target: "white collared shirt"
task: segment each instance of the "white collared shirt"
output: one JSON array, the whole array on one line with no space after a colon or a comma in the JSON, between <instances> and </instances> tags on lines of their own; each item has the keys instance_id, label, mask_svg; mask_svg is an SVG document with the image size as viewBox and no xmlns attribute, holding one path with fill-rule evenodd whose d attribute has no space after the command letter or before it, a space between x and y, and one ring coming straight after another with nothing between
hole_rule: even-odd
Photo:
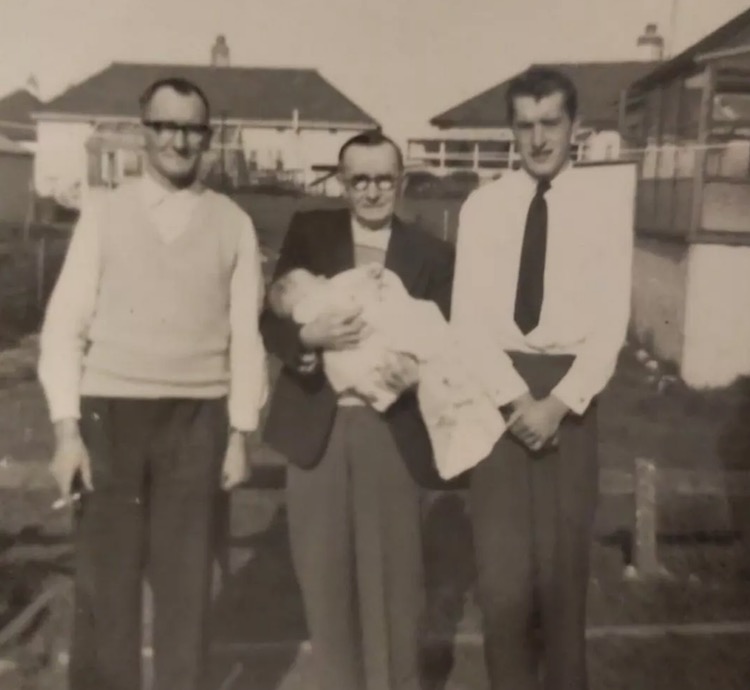
<instances>
[{"instance_id":1,"label":"white collared shirt","mask_svg":"<svg viewBox=\"0 0 750 690\"><path fill-rule=\"evenodd\" d=\"M633 213L636 174L632 165L567 167L553 181L545 197L548 208L548 232L544 284L544 298L539 326L525 336L514 322L515 295L527 212L536 190L536 181L523 171L509 173L473 192L460 212L451 321L459 337L479 352L487 368L487 380L499 406L508 403L529 390L506 353L575 354L575 364L552 392L574 412L581 415L611 377L626 334L630 307Z\"/></svg>"},{"instance_id":2,"label":"white collared shirt","mask_svg":"<svg viewBox=\"0 0 750 690\"><path fill-rule=\"evenodd\" d=\"M367 228L362 225L352 216L351 222L353 241L355 246L360 246L380 250L386 253L392 233L392 229L390 226L374 230Z\"/></svg>"},{"instance_id":3,"label":"white collared shirt","mask_svg":"<svg viewBox=\"0 0 750 690\"><path fill-rule=\"evenodd\" d=\"M375 262L383 265L392 233L392 229L390 226L374 230L361 225L353 215L351 221L352 236L354 247L355 264L358 264L360 259L363 263ZM355 394L345 393L338 398L338 404L343 407L362 406L366 404L362 397Z\"/></svg>"},{"instance_id":4,"label":"white collared shirt","mask_svg":"<svg viewBox=\"0 0 750 690\"><path fill-rule=\"evenodd\" d=\"M162 185L146 172L135 184L139 185L139 191L149 218L165 243L170 243L180 236L189 225L199 198L205 188L198 182L181 190L171 190Z\"/></svg>"}]
</instances>

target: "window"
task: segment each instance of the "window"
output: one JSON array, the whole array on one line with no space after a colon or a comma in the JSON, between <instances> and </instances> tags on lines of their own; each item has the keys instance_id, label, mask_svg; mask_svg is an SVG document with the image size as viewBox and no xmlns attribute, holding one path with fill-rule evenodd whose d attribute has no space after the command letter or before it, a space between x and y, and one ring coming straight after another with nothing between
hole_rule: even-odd
<instances>
[{"instance_id":1,"label":"window","mask_svg":"<svg viewBox=\"0 0 750 690\"><path fill-rule=\"evenodd\" d=\"M440 140L425 140L420 142L421 143L426 154L439 154L440 150Z\"/></svg>"},{"instance_id":2,"label":"window","mask_svg":"<svg viewBox=\"0 0 750 690\"><path fill-rule=\"evenodd\" d=\"M625 147L632 149L644 148L646 133L645 128L646 100L642 95L628 100L626 104L622 123L623 129L622 133Z\"/></svg>"},{"instance_id":3,"label":"window","mask_svg":"<svg viewBox=\"0 0 750 690\"><path fill-rule=\"evenodd\" d=\"M89 151L87 157L88 184L93 187L103 186L103 173L102 169L103 161L103 157L99 151Z\"/></svg>"},{"instance_id":4,"label":"window","mask_svg":"<svg viewBox=\"0 0 750 690\"><path fill-rule=\"evenodd\" d=\"M750 122L750 93L719 93L714 96L712 112L712 119L717 122L742 122L746 123Z\"/></svg>"},{"instance_id":5,"label":"window","mask_svg":"<svg viewBox=\"0 0 750 690\"><path fill-rule=\"evenodd\" d=\"M449 168L473 168L474 164L474 152L475 142L468 140L452 140L445 142L445 149L446 155L445 162L445 166Z\"/></svg>"},{"instance_id":6,"label":"window","mask_svg":"<svg viewBox=\"0 0 750 690\"><path fill-rule=\"evenodd\" d=\"M451 141L446 141L445 148L447 154L473 154L474 146L474 142L466 140L455 140Z\"/></svg>"},{"instance_id":7,"label":"window","mask_svg":"<svg viewBox=\"0 0 750 690\"><path fill-rule=\"evenodd\" d=\"M131 150L123 150L120 152L121 156L122 172L124 177L140 177L142 173L142 159L139 152Z\"/></svg>"},{"instance_id":8,"label":"window","mask_svg":"<svg viewBox=\"0 0 750 690\"><path fill-rule=\"evenodd\" d=\"M511 154L513 145L511 141L483 140L477 141L478 147L478 167L484 169L505 169L509 167Z\"/></svg>"},{"instance_id":9,"label":"window","mask_svg":"<svg viewBox=\"0 0 750 690\"><path fill-rule=\"evenodd\" d=\"M115 186L119 180L119 172L117 164L117 157L115 151L104 151L102 154L102 179L105 185L110 186Z\"/></svg>"},{"instance_id":10,"label":"window","mask_svg":"<svg viewBox=\"0 0 750 690\"><path fill-rule=\"evenodd\" d=\"M481 152L504 154L509 154L513 143L509 140L507 141L485 140L481 140L477 142Z\"/></svg>"}]
</instances>

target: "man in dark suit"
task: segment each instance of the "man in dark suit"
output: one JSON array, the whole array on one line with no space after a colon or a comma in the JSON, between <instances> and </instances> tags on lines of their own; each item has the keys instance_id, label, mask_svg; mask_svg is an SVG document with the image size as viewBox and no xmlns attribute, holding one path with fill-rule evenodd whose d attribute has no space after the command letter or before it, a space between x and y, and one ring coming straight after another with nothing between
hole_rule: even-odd
<instances>
[{"instance_id":1,"label":"man in dark suit","mask_svg":"<svg viewBox=\"0 0 750 690\"><path fill-rule=\"evenodd\" d=\"M417 690L419 683L418 661L420 622L423 611L423 571L420 526L420 486L437 483L429 440L410 380L392 380L387 383L404 394L385 414L378 413L353 394L336 395L322 372L321 351L348 348L358 343L363 325L359 317L324 316L302 327L265 311L261 327L268 350L279 357L284 365L272 397L265 433L267 442L290 460L287 482L290 538L294 564L301 587L321 690ZM452 246L399 220L394 214L402 182L403 160L398 146L378 131L355 136L342 147L339 157L339 173L348 209L302 212L293 218L276 267L276 277L298 267L328 278L362 263L379 262L399 276L411 296L434 300L448 316L454 259Z\"/></svg>"}]
</instances>

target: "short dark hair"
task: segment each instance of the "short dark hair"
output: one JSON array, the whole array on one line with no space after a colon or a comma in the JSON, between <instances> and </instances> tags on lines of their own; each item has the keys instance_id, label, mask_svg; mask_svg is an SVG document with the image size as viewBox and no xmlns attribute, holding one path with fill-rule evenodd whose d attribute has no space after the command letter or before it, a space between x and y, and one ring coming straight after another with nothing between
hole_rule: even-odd
<instances>
[{"instance_id":1,"label":"short dark hair","mask_svg":"<svg viewBox=\"0 0 750 690\"><path fill-rule=\"evenodd\" d=\"M557 92L562 92L564 99L564 107L571 121L575 120L578 109L578 93L574 83L569 77L558 70L546 67L532 67L510 80L506 96L506 102L508 121L512 124L515 120L515 99L522 96L530 96L538 100Z\"/></svg>"},{"instance_id":2,"label":"short dark hair","mask_svg":"<svg viewBox=\"0 0 750 690\"><path fill-rule=\"evenodd\" d=\"M163 88L169 88L184 96L193 95L197 96L203 104L205 109L207 122L210 122L210 107L208 99L203 90L195 83L185 78L179 77L167 77L158 80L149 85L140 96L139 103L142 115L144 114L157 91Z\"/></svg>"},{"instance_id":3,"label":"short dark hair","mask_svg":"<svg viewBox=\"0 0 750 690\"><path fill-rule=\"evenodd\" d=\"M385 144L392 146L396 153L399 166L403 171L404 165L403 153L395 141L383 133L381 129L373 129L358 134L350 138L341 146L338 156L338 163L340 168L343 161L346 151L353 146L358 146L373 147Z\"/></svg>"}]
</instances>

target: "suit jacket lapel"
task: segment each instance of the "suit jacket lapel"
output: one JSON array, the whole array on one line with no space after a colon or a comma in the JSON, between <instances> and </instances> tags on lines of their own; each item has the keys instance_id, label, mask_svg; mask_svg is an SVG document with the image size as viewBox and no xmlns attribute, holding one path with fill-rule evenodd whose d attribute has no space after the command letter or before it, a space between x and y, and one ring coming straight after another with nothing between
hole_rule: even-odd
<instances>
[{"instance_id":1,"label":"suit jacket lapel","mask_svg":"<svg viewBox=\"0 0 750 690\"><path fill-rule=\"evenodd\" d=\"M417 283L417 279L422 268L424 259L422 253L415 248L409 228L405 226L403 222L394 216L392 224L392 232L386 254L385 267L397 274L408 291L411 292Z\"/></svg>"},{"instance_id":2,"label":"suit jacket lapel","mask_svg":"<svg viewBox=\"0 0 750 690\"><path fill-rule=\"evenodd\" d=\"M335 218L328 230L331 234L330 242L321 244L329 254L326 261L329 265L329 277L354 267L354 248L350 214L348 210L342 210L336 213Z\"/></svg>"}]
</instances>

